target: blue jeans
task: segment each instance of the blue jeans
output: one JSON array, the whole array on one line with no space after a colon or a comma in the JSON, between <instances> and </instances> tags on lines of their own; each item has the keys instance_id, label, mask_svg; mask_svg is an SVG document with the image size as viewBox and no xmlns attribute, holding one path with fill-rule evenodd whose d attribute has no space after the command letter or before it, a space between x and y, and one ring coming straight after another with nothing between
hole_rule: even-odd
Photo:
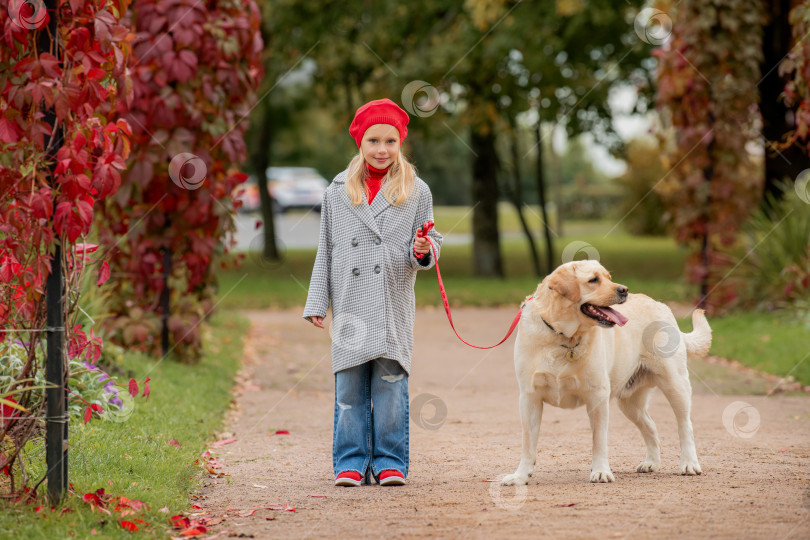
<instances>
[{"instance_id":1,"label":"blue jeans","mask_svg":"<svg viewBox=\"0 0 810 540\"><path fill-rule=\"evenodd\" d=\"M407 477L409 461L409 413L408 376L397 361L384 358L377 358L361 365L335 372L335 403L333 445L333 463L335 476L344 471L357 471L370 483L369 472L377 479L383 470L397 470Z\"/></svg>"}]
</instances>

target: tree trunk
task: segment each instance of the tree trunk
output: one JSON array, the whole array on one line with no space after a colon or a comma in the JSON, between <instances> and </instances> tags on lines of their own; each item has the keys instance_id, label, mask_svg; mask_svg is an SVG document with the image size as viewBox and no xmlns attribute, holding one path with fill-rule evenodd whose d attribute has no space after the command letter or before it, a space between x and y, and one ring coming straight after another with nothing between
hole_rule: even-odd
<instances>
[{"instance_id":1,"label":"tree trunk","mask_svg":"<svg viewBox=\"0 0 810 540\"><path fill-rule=\"evenodd\" d=\"M264 244L262 256L265 260L276 261L281 260L282 256L276 242L273 206L268 190L268 182L266 171L271 161L270 156L272 141L272 115L269 103L265 103L262 107L262 113L259 122L259 129L257 150L252 157L252 164L256 174L260 197L260 202L262 221L264 225Z\"/></svg>"},{"instance_id":2,"label":"tree trunk","mask_svg":"<svg viewBox=\"0 0 810 540\"><path fill-rule=\"evenodd\" d=\"M471 146L474 153L472 168L472 184L474 205L472 222L473 228L473 275L477 277L504 277L499 239L497 206L499 193L498 194L497 173L498 163L495 145L494 125L489 119L485 119L471 128Z\"/></svg>"},{"instance_id":3,"label":"tree trunk","mask_svg":"<svg viewBox=\"0 0 810 540\"><path fill-rule=\"evenodd\" d=\"M535 128L537 155L537 169L536 173L537 179L537 187L545 237L546 245L546 271L549 275L554 269L554 264L555 258L552 235L547 213L546 184L544 171L543 148L541 128L541 122L539 118Z\"/></svg>"},{"instance_id":4,"label":"tree trunk","mask_svg":"<svg viewBox=\"0 0 810 540\"><path fill-rule=\"evenodd\" d=\"M765 140L766 150L765 159L765 181L763 195L770 193L780 199L782 194L777 183L783 180L794 181L800 172L806 168L806 158L800 148L794 145L778 152L770 149L771 144L780 142L786 133L795 128L793 113L795 109L786 107L780 96L784 89L786 80L778 74L778 65L786 56L792 47L791 28L788 18L792 3L796 5L796 0L766 0L765 4L770 19L763 29L763 62L761 66L762 80L759 85L760 94L759 107L763 123L762 134Z\"/></svg>"},{"instance_id":5,"label":"tree trunk","mask_svg":"<svg viewBox=\"0 0 810 540\"><path fill-rule=\"evenodd\" d=\"M540 264L539 257L531 230L526 221L523 212L523 206L522 187L520 169L520 162L519 143L517 135L517 127L514 118L509 117L510 129L510 146L513 166L512 169L514 184L510 199L515 207L525 236L527 240L532 258L534 271L537 277L541 276Z\"/></svg>"},{"instance_id":6,"label":"tree trunk","mask_svg":"<svg viewBox=\"0 0 810 540\"><path fill-rule=\"evenodd\" d=\"M551 139L549 143L553 175L552 182L553 193L555 208L555 224L556 236L563 236L563 214L562 191L561 164L560 156L555 153L553 147L553 127L552 129Z\"/></svg>"}]
</instances>

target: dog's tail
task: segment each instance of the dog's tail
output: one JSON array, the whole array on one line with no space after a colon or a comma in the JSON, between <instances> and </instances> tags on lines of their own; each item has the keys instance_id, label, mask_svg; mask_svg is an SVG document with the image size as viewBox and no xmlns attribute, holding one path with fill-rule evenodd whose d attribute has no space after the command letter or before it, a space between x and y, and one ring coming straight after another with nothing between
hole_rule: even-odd
<instances>
[{"instance_id":1,"label":"dog's tail","mask_svg":"<svg viewBox=\"0 0 810 540\"><path fill-rule=\"evenodd\" d=\"M695 309L692 314L693 331L689 333L682 333L683 338L686 345L687 353L688 357L701 357L706 355L710 348L712 340L712 331L705 316L704 310L700 309Z\"/></svg>"}]
</instances>

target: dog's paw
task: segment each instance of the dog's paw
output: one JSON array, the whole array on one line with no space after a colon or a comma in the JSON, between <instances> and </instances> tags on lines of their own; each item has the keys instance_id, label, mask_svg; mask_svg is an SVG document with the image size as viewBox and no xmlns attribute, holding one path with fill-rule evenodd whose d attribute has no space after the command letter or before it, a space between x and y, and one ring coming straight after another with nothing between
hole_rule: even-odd
<instances>
[{"instance_id":1,"label":"dog's paw","mask_svg":"<svg viewBox=\"0 0 810 540\"><path fill-rule=\"evenodd\" d=\"M638 465L636 471L639 473L650 473L657 472L660 468L660 463L656 463L651 461L645 460Z\"/></svg>"},{"instance_id":2,"label":"dog's paw","mask_svg":"<svg viewBox=\"0 0 810 540\"><path fill-rule=\"evenodd\" d=\"M701 475L702 473L702 469L696 459L695 461L682 463L680 469L682 475L690 475L688 476Z\"/></svg>"},{"instance_id":3,"label":"dog's paw","mask_svg":"<svg viewBox=\"0 0 810 540\"><path fill-rule=\"evenodd\" d=\"M590 477L590 483L607 483L614 482L615 478L612 472L608 469L606 470L602 470L592 471Z\"/></svg>"},{"instance_id":4,"label":"dog's paw","mask_svg":"<svg viewBox=\"0 0 810 540\"><path fill-rule=\"evenodd\" d=\"M512 485L528 485L528 475L523 475L516 473L505 476L500 483L505 486Z\"/></svg>"}]
</instances>

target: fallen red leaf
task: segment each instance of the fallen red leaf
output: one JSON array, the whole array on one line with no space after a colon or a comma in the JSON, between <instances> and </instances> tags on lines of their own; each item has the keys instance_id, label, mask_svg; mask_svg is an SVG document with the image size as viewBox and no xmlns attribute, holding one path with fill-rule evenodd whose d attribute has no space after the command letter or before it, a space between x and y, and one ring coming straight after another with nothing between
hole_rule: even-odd
<instances>
[{"instance_id":1,"label":"fallen red leaf","mask_svg":"<svg viewBox=\"0 0 810 540\"><path fill-rule=\"evenodd\" d=\"M148 400L150 393L150 388L149 383L151 379L147 376L144 382L144 387L142 397L144 397Z\"/></svg>"},{"instance_id":2,"label":"fallen red leaf","mask_svg":"<svg viewBox=\"0 0 810 540\"><path fill-rule=\"evenodd\" d=\"M276 430L275 433L277 435L289 435L290 433L289 431L285 430Z\"/></svg>"},{"instance_id":3,"label":"fallen red leaf","mask_svg":"<svg viewBox=\"0 0 810 540\"><path fill-rule=\"evenodd\" d=\"M173 527L179 529L188 529L191 525L190 519L188 517L181 515L175 515L170 518Z\"/></svg>"},{"instance_id":4,"label":"fallen red leaf","mask_svg":"<svg viewBox=\"0 0 810 540\"><path fill-rule=\"evenodd\" d=\"M231 438L229 439L225 439L213 442L211 445L214 446L222 446L228 444L230 444L237 441L237 439L235 438Z\"/></svg>"},{"instance_id":5,"label":"fallen red leaf","mask_svg":"<svg viewBox=\"0 0 810 540\"><path fill-rule=\"evenodd\" d=\"M138 396L137 395L139 391L139 389L137 381L133 378L131 378L129 382L129 391L130 395L134 398Z\"/></svg>"},{"instance_id":6,"label":"fallen red leaf","mask_svg":"<svg viewBox=\"0 0 810 540\"><path fill-rule=\"evenodd\" d=\"M294 507L290 507L290 506L285 504L285 509L286 511L295 512L296 510L296 508Z\"/></svg>"},{"instance_id":7,"label":"fallen red leaf","mask_svg":"<svg viewBox=\"0 0 810 540\"><path fill-rule=\"evenodd\" d=\"M188 528L180 532L180 536L198 536L206 533L207 529L201 525L197 525L192 528Z\"/></svg>"},{"instance_id":8,"label":"fallen red leaf","mask_svg":"<svg viewBox=\"0 0 810 540\"><path fill-rule=\"evenodd\" d=\"M167 441L168 444L179 448L182 447L182 444L178 441L175 439L169 439L171 440Z\"/></svg>"},{"instance_id":9,"label":"fallen red leaf","mask_svg":"<svg viewBox=\"0 0 810 540\"><path fill-rule=\"evenodd\" d=\"M238 513L238 516L243 517L248 517L254 515L257 510L256 509L248 511Z\"/></svg>"},{"instance_id":10,"label":"fallen red leaf","mask_svg":"<svg viewBox=\"0 0 810 540\"><path fill-rule=\"evenodd\" d=\"M125 529L131 532L137 531L139 530L138 526L134 523L129 521L121 520L123 521L119 521L119 524Z\"/></svg>"},{"instance_id":11,"label":"fallen red leaf","mask_svg":"<svg viewBox=\"0 0 810 540\"><path fill-rule=\"evenodd\" d=\"M102 505L103 503L99 496L95 493L87 493L83 495L82 500L87 503L91 504Z\"/></svg>"},{"instance_id":12,"label":"fallen red leaf","mask_svg":"<svg viewBox=\"0 0 810 540\"><path fill-rule=\"evenodd\" d=\"M125 508L130 508L137 511L143 509L147 506L142 501L129 499L126 497L122 496L118 498L115 509L117 512Z\"/></svg>"}]
</instances>

